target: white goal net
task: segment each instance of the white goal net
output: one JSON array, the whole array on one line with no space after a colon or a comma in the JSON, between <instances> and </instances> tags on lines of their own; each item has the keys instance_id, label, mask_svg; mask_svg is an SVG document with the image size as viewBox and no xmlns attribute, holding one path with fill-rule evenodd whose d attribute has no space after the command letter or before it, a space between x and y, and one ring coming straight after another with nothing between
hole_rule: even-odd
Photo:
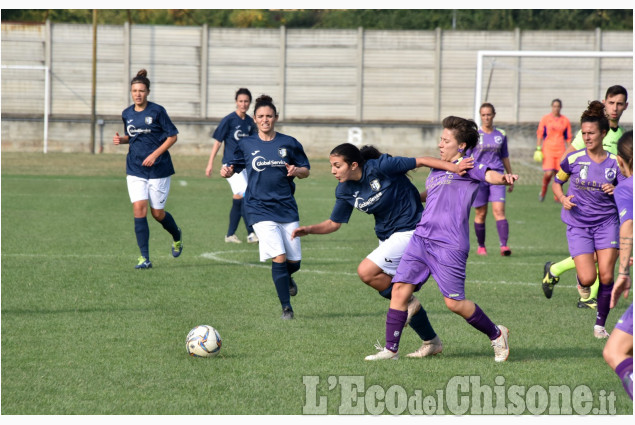
<instances>
[{"instance_id":1,"label":"white goal net","mask_svg":"<svg viewBox=\"0 0 635 425\"><path fill-rule=\"evenodd\" d=\"M48 124L50 112L50 102L49 98L50 88L50 74L48 66L5 65L1 65L2 73L2 112L33 114L35 111L38 121L41 113L43 132L43 152L47 154L48 144Z\"/></svg>"}]
</instances>

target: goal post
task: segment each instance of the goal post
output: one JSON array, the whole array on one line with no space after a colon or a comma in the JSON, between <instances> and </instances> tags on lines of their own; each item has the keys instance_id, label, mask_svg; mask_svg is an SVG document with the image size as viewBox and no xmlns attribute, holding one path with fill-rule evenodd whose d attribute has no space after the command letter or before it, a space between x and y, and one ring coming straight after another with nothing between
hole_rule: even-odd
<instances>
[{"instance_id":1,"label":"goal post","mask_svg":"<svg viewBox=\"0 0 635 425\"><path fill-rule=\"evenodd\" d=\"M48 133L50 109L50 74L48 66L38 65L1 65L1 69L13 70L39 70L44 71L44 82L43 105L43 153L47 154L48 144Z\"/></svg>"},{"instance_id":2,"label":"goal post","mask_svg":"<svg viewBox=\"0 0 635 425\"><path fill-rule=\"evenodd\" d=\"M483 86L484 64L484 58L489 57L504 57L521 58L525 57L544 58L597 58L601 59L608 58L633 58L633 51L533 51L513 50L509 51L503 50L479 50L477 53L476 78L474 104L474 120L480 127L480 121L479 108L483 101Z\"/></svg>"}]
</instances>

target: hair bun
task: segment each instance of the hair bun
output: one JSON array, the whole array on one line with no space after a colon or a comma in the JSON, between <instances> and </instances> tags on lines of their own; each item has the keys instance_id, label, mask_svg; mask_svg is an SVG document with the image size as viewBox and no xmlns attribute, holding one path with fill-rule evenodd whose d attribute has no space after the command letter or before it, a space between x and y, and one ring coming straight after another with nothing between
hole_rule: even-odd
<instances>
[{"instance_id":1,"label":"hair bun","mask_svg":"<svg viewBox=\"0 0 635 425\"><path fill-rule=\"evenodd\" d=\"M145 77L143 78L147 77L147 70L143 69L142 69L138 71L137 76L137 77L141 76L139 77Z\"/></svg>"}]
</instances>

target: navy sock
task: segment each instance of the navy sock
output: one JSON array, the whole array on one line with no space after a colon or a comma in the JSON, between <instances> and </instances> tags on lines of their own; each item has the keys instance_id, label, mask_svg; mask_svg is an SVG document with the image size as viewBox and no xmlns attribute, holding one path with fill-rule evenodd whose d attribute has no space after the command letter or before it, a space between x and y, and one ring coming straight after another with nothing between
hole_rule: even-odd
<instances>
[{"instance_id":1,"label":"navy sock","mask_svg":"<svg viewBox=\"0 0 635 425\"><path fill-rule=\"evenodd\" d=\"M134 217L135 232L136 236L141 255L149 261L149 229L148 222L146 217L138 218Z\"/></svg>"},{"instance_id":2,"label":"navy sock","mask_svg":"<svg viewBox=\"0 0 635 425\"><path fill-rule=\"evenodd\" d=\"M287 307L291 308L290 299L289 289L290 281L290 276L287 267L287 263L280 263L272 262L272 276L275 287L282 307Z\"/></svg>"},{"instance_id":3,"label":"navy sock","mask_svg":"<svg viewBox=\"0 0 635 425\"><path fill-rule=\"evenodd\" d=\"M241 214L243 199L232 199L232 207L230 211L229 220L229 225L227 235L228 236L234 235L237 229L242 214Z\"/></svg>"},{"instance_id":4,"label":"navy sock","mask_svg":"<svg viewBox=\"0 0 635 425\"><path fill-rule=\"evenodd\" d=\"M381 291L378 291L379 294L383 297L390 300L393 286L392 282L389 287Z\"/></svg>"},{"instance_id":5,"label":"navy sock","mask_svg":"<svg viewBox=\"0 0 635 425\"><path fill-rule=\"evenodd\" d=\"M164 219L160 222L165 230L169 232L172 236L175 242L180 240L180 233L178 227L170 213L166 211Z\"/></svg>"},{"instance_id":6,"label":"navy sock","mask_svg":"<svg viewBox=\"0 0 635 425\"><path fill-rule=\"evenodd\" d=\"M286 261L286 267L290 277L291 275L299 270L301 265L301 261L296 262L292 262Z\"/></svg>"},{"instance_id":7,"label":"navy sock","mask_svg":"<svg viewBox=\"0 0 635 425\"><path fill-rule=\"evenodd\" d=\"M437 334L434 330L429 320L426 312L422 306L419 311L414 315L412 317L409 324L412 329L418 334L423 341L429 341L435 338Z\"/></svg>"}]
</instances>

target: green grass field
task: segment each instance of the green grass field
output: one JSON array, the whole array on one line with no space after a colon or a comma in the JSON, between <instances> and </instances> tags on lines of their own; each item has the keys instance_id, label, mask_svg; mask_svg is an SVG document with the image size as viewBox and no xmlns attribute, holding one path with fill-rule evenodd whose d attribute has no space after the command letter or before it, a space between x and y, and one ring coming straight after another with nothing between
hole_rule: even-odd
<instances>
[{"instance_id":1,"label":"green grass field","mask_svg":"<svg viewBox=\"0 0 635 425\"><path fill-rule=\"evenodd\" d=\"M2 415L268 414L299 415L306 413L417 413L416 409L397 403L402 395L449 393L457 377L470 376L500 393L522 387L528 405L551 386L588 387L593 395L586 413L632 414L632 403L601 356L605 342L593 338L594 311L578 309L574 272L566 273L548 301L539 287L544 263L569 255L558 206L549 196L543 204L537 202L538 186L518 185L507 201L512 257L498 256L498 239L491 213L488 217L487 257L476 257L474 247L468 261L466 292L495 322L509 327L511 352L508 362L496 364L488 339L447 309L433 279L417 294L445 345L442 355L424 359L404 358L421 345L415 333L406 328L401 343L402 358L395 362L364 362L376 340L383 342L387 301L360 281L355 267L376 245L372 217L354 211L351 222L332 235L304 237L302 269L294 276L300 291L292 301L296 315L294 321L282 321L268 263L259 263L256 245L223 243L230 203L230 190L224 179L204 177L207 157L174 157L176 170L167 207L183 230L184 252L177 260L170 256L171 237L150 217L152 270L134 270L138 253L125 180L125 156L117 155L2 153L2 258L1 271ZM296 182L301 224L311 224L330 217L335 182L325 160L312 159L312 177ZM200 323L216 326L224 340L221 355L211 359L190 358L186 353L184 339L189 330ZM559 410L522 408L507 398L499 405L518 408L494 413L550 414ZM611 312L607 324L609 332L632 300L632 295ZM478 400L473 400L468 411L432 409L423 413L478 414ZM364 385L354 400L347 391L351 379ZM422 189L427 171L412 173L415 184ZM242 222L238 234L244 241L246 232ZM614 411L607 405L612 393Z\"/></svg>"}]
</instances>

